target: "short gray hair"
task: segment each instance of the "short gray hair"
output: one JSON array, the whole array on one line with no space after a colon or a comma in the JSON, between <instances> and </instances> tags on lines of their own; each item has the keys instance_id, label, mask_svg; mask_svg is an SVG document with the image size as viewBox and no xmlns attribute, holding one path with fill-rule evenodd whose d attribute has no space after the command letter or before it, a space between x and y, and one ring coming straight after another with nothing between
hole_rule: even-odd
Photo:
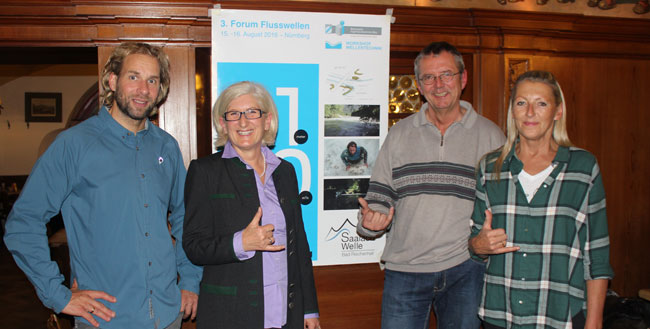
<instances>
[{"instance_id":1,"label":"short gray hair","mask_svg":"<svg viewBox=\"0 0 650 329\"><path fill-rule=\"evenodd\" d=\"M414 62L414 69L415 77L419 82L420 74L420 63L423 58L427 56L438 56L443 52L447 52L451 54L455 61L456 65L458 69L461 74L465 71L465 67L464 62L462 56L458 50L452 45L446 42L443 41L439 42L433 42L421 50Z\"/></svg>"},{"instance_id":2,"label":"short gray hair","mask_svg":"<svg viewBox=\"0 0 650 329\"><path fill-rule=\"evenodd\" d=\"M231 85L221 92L213 108L212 114L213 118L213 123L218 135L214 146L219 147L225 145L228 140L228 135L219 123L220 118L222 118L233 100L244 95L250 95L255 98L260 106L262 111L266 112L271 118L270 129L264 134L262 143L268 146L274 145L277 134L278 126L278 113L277 108L271 96L265 87L258 83L250 81L242 81Z\"/></svg>"}]
</instances>

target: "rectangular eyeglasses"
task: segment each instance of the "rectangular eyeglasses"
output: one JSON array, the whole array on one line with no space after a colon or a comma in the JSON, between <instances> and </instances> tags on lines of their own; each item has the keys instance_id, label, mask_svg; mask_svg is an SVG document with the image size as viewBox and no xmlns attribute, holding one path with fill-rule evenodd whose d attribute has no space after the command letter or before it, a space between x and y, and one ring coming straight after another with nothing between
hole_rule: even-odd
<instances>
[{"instance_id":1,"label":"rectangular eyeglasses","mask_svg":"<svg viewBox=\"0 0 650 329\"><path fill-rule=\"evenodd\" d=\"M439 80L444 83L448 83L452 81L454 76L459 74L462 72L453 73L449 72L445 72L437 76L430 74L426 74L420 77L419 79L421 83L425 85L429 85L434 84L436 80Z\"/></svg>"},{"instance_id":2,"label":"rectangular eyeglasses","mask_svg":"<svg viewBox=\"0 0 650 329\"><path fill-rule=\"evenodd\" d=\"M241 119L242 114L246 117L244 118L251 120L261 118L264 113L267 113L260 109L252 108L242 111L229 111L225 112L223 116L226 121L237 121Z\"/></svg>"}]
</instances>

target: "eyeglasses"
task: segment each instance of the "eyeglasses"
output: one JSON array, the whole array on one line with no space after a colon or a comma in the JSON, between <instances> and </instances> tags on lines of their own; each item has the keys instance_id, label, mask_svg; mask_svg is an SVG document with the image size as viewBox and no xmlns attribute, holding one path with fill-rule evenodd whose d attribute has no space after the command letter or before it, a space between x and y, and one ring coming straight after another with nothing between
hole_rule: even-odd
<instances>
[{"instance_id":1,"label":"eyeglasses","mask_svg":"<svg viewBox=\"0 0 650 329\"><path fill-rule=\"evenodd\" d=\"M264 113L267 113L260 109L252 108L251 108L244 111L229 111L225 112L223 116L226 122L227 121L237 121L241 119L242 114L246 117L244 118L251 120L261 118Z\"/></svg>"},{"instance_id":2,"label":"eyeglasses","mask_svg":"<svg viewBox=\"0 0 650 329\"><path fill-rule=\"evenodd\" d=\"M436 75L428 74L424 75L419 78L420 82L425 85L429 85L434 84L436 80L439 80L444 83L448 83L452 81L454 76L455 76L461 73L462 72L453 73L449 72L445 72L437 76Z\"/></svg>"}]
</instances>

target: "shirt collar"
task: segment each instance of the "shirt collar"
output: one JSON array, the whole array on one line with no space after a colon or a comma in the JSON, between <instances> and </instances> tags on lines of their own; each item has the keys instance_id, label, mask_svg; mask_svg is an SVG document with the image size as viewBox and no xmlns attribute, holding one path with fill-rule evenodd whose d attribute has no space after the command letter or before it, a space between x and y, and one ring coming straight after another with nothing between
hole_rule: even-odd
<instances>
[{"instance_id":1,"label":"shirt collar","mask_svg":"<svg viewBox=\"0 0 650 329\"><path fill-rule=\"evenodd\" d=\"M567 163L569 160L569 147L563 146L559 146L555 156L552 163ZM515 151L516 147L519 142L519 138L517 138L514 144L509 153L505 158L504 161L509 163L515 159L518 163L522 162L518 158Z\"/></svg>"},{"instance_id":2,"label":"shirt collar","mask_svg":"<svg viewBox=\"0 0 650 329\"><path fill-rule=\"evenodd\" d=\"M465 113L462 118L457 122L467 129L471 129L476 121L478 115L475 111L470 103L465 101L461 100L460 105L464 110L465 108ZM433 125L428 119L426 115L426 111L429 107L428 103L424 103L421 108L416 114L417 116L413 122L415 126L420 126L429 124Z\"/></svg>"},{"instance_id":3,"label":"shirt collar","mask_svg":"<svg viewBox=\"0 0 650 329\"><path fill-rule=\"evenodd\" d=\"M98 114L100 119L110 131L116 135L121 137L126 136L132 136L135 134L124 127L112 117L108 110L109 109L104 106L103 105ZM148 119L145 119L145 125L142 130L138 131L137 136L144 136L149 132L150 122Z\"/></svg>"},{"instance_id":4,"label":"shirt collar","mask_svg":"<svg viewBox=\"0 0 650 329\"><path fill-rule=\"evenodd\" d=\"M271 172L280 165L281 161L266 145L262 145L261 150L266 160L267 166L267 172ZM252 169L243 158L241 158L232 145L229 140L225 145L222 154L222 158L228 159L233 158L238 159L241 163L245 164L247 169Z\"/></svg>"}]
</instances>

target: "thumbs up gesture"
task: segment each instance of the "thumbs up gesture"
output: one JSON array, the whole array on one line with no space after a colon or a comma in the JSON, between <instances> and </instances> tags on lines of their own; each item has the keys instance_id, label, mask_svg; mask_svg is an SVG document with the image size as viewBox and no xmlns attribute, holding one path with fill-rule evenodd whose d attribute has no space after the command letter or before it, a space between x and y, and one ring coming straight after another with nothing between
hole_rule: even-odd
<instances>
[{"instance_id":1,"label":"thumbs up gesture","mask_svg":"<svg viewBox=\"0 0 650 329\"><path fill-rule=\"evenodd\" d=\"M274 227L272 224L262 225L261 227L262 210L260 206L255 215L247 227L242 232L242 239L243 249L246 251L252 251L256 250L263 251L279 251L284 249L285 245L274 245L275 239L273 235Z\"/></svg>"},{"instance_id":2,"label":"thumbs up gesture","mask_svg":"<svg viewBox=\"0 0 650 329\"><path fill-rule=\"evenodd\" d=\"M492 214L488 209L485 212L486 217L481 230L478 235L470 239L470 246L474 253L481 255L499 254L516 251L521 248L516 246L507 247L507 236L504 229L492 229Z\"/></svg>"}]
</instances>

